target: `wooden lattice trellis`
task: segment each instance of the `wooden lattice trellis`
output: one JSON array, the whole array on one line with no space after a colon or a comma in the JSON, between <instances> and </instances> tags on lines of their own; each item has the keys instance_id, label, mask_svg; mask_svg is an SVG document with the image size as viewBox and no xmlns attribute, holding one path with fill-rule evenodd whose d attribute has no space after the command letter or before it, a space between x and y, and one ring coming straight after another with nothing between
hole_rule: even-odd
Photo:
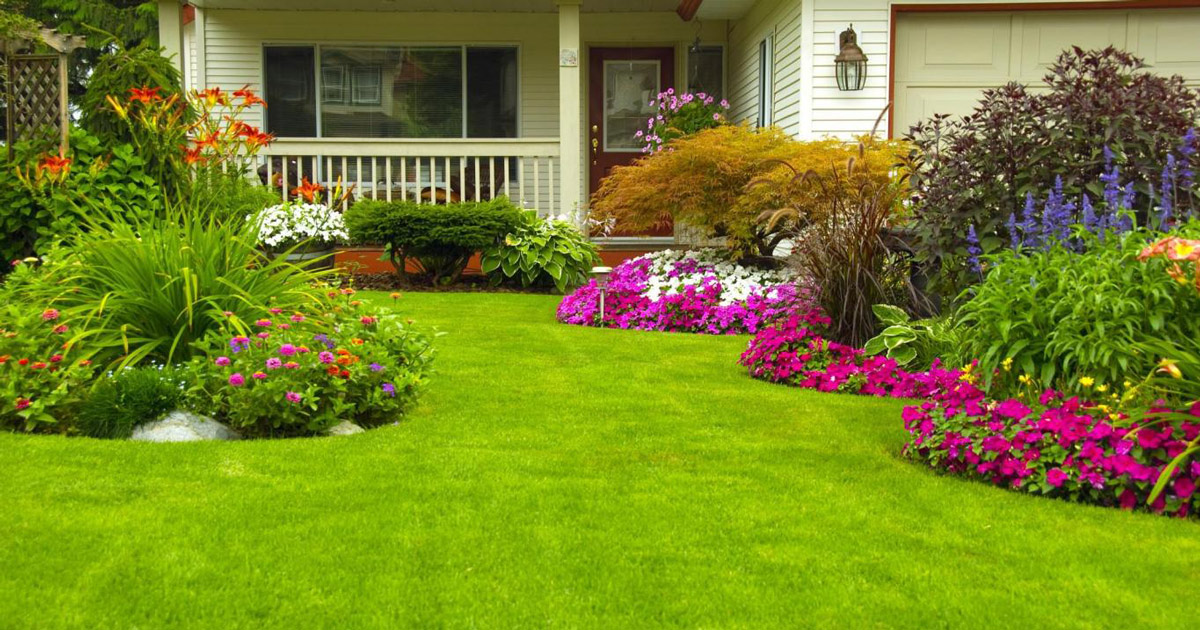
<instances>
[{"instance_id":1,"label":"wooden lattice trellis","mask_svg":"<svg viewBox=\"0 0 1200 630\"><path fill-rule=\"evenodd\" d=\"M61 139L64 135L64 123L62 74L60 55L17 55L10 58L7 66L8 105L8 140L10 144L44 134Z\"/></svg>"},{"instance_id":2,"label":"wooden lattice trellis","mask_svg":"<svg viewBox=\"0 0 1200 630\"><path fill-rule=\"evenodd\" d=\"M21 51L29 42L7 40L3 42L5 64L4 83L7 111L6 139L10 158L16 142L41 136L56 137L64 154L67 150L70 123L67 98L69 53L85 44L82 37L61 34L44 28L40 34L41 43L57 52L50 54L31 54Z\"/></svg>"}]
</instances>

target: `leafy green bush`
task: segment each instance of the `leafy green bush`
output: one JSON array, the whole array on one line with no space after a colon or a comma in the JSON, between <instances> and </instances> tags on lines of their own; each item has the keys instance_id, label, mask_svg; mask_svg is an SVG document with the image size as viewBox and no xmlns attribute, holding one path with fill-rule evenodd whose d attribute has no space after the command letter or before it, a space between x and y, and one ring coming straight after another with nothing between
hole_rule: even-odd
<instances>
[{"instance_id":1,"label":"leafy green bush","mask_svg":"<svg viewBox=\"0 0 1200 630\"><path fill-rule=\"evenodd\" d=\"M1148 234L1138 231L1102 242L1091 242L1087 254L1078 254L1059 246L1021 256L1007 251L997 256L983 283L972 289L975 295L960 308L964 355L980 359L980 374L988 375L1011 359L1011 366L1043 385L1066 391L1079 391L1078 378L1086 377L1106 386L1151 372L1158 360L1140 347L1155 340L1190 339L1200 336L1200 296L1191 287L1179 284L1166 273L1167 261L1156 259L1141 263L1136 260Z\"/></svg>"},{"instance_id":2,"label":"leafy green bush","mask_svg":"<svg viewBox=\"0 0 1200 630\"><path fill-rule=\"evenodd\" d=\"M408 282L407 264L411 263L434 284L451 284L457 281L472 255L497 244L521 224L520 212L505 197L485 202L468 202L446 205L421 204L414 202L361 201L345 212L345 225L352 241L361 244L384 245L392 264L403 281Z\"/></svg>"},{"instance_id":3,"label":"leafy green bush","mask_svg":"<svg viewBox=\"0 0 1200 630\"><path fill-rule=\"evenodd\" d=\"M482 269L495 285L507 279L518 279L523 286L552 285L561 293L569 286L579 286L587 281L591 268L600 262L596 247L573 225L565 221L539 218L535 211L522 212L521 226L506 236L503 242L484 249L481 254Z\"/></svg>"},{"instance_id":4,"label":"leafy green bush","mask_svg":"<svg viewBox=\"0 0 1200 630\"><path fill-rule=\"evenodd\" d=\"M115 41L115 49L99 58L87 83L87 88L79 103L81 114L80 124L86 130L107 142L127 143L133 140L128 126L110 106L107 100L110 95L122 100L128 96L133 89L157 88L161 96L182 95L181 79L178 71L171 61L161 54L162 49L145 42L127 50Z\"/></svg>"},{"instance_id":5,"label":"leafy green bush","mask_svg":"<svg viewBox=\"0 0 1200 630\"><path fill-rule=\"evenodd\" d=\"M1050 68L1042 90L1034 91L1016 83L985 92L974 113L964 117L936 116L911 128L909 138L916 150L909 166L917 202L914 227L919 254L932 260L966 258L968 226L977 230L983 254L991 254L1008 245L1009 217L1022 217L1027 193L1040 198L1062 181L1062 194L1074 200L1086 192L1093 202L1102 198L1110 161L1119 167L1121 181L1133 184L1139 225L1147 225L1146 217L1163 193L1161 178L1168 156L1185 142L1193 145L1179 166L1185 170L1200 168L1200 154L1195 152L1196 135L1187 133L1200 119L1200 93L1188 87L1180 76L1160 76L1147 71L1142 59L1114 48L1086 51L1075 48L1065 51ZM1200 206L1195 191L1180 178L1175 182L1183 189L1172 194L1177 208ZM945 269L951 287L964 285L966 269Z\"/></svg>"},{"instance_id":6,"label":"leafy green bush","mask_svg":"<svg viewBox=\"0 0 1200 630\"><path fill-rule=\"evenodd\" d=\"M128 144L108 144L79 128L71 128L70 163L61 179L51 184L38 180L39 163L50 150L44 143L21 143L16 146L13 164L0 170L0 227L4 228L0 242L0 254L6 262L45 251L52 242L75 231L80 223L78 215L82 211L96 210L121 216L161 212L163 201L160 188L148 171L146 161Z\"/></svg>"},{"instance_id":7,"label":"leafy green bush","mask_svg":"<svg viewBox=\"0 0 1200 630\"><path fill-rule=\"evenodd\" d=\"M941 317L913 320L905 310L896 306L880 304L873 306L873 312L883 328L879 335L869 340L863 347L865 354L870 355L884 354L902 367L911 366L926 370L936 358L952 367L962 365L966 362L960 351L963 341L960 327L953 316L945 315Z\"/></svg>"},{"instance_id":8,"label":"leafy green bush","mask_svg":"<svg viewBox=\"0 0 1200 630\"><path fill-rule=\"evenodd\" d=\"M102 377L93 387L80 409L75 427L83 434L95 438L128 438L137 424L154 421L178 408L183 398L183 387L185 383L172 368L163 369L160 365L120 370L109 376Z\"/></svg>"}]
</instances>

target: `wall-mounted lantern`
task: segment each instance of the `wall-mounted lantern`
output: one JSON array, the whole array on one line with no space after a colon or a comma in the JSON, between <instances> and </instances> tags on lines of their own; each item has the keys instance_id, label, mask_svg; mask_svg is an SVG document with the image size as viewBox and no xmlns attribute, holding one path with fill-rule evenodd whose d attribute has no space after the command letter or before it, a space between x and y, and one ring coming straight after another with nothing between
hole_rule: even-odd
<instances>
[{"instance_id":1,"label":"wall-mounted lantern","mask_svg":"<svg viewBox=\"0 0 1200 630\"><path fill-rule=\"evenodd\" d=\"M857 43L857 35L851 26L839 35L839 53L835 59L835 68L837 84L840 91L855 91L862 90L865 84L867 69L867 57Z\"/></svg>"}]
</instances>

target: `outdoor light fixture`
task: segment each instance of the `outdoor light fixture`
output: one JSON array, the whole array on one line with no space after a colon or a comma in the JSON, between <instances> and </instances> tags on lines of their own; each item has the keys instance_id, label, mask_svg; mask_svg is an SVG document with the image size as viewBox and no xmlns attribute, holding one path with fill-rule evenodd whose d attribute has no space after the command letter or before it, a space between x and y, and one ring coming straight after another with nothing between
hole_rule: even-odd
<instances>
[{"instance_id":1,"label":"outdoor light fixture","mask_svg":"<svg viewBox=\"0 0 1200 630\"><path fill-rule=\"evenodd\" d=\"M602 326L605 312L605 301L609 276L612 271L612 267L600 266L596 266L591 269L591 273L596 280L597 286L600 290L599 308L600 318L600 323Z\"/></svg>"},{"instance_id":2,"label":"outdoor light fixture","mask_svg":"<svg viewBox=\"0 0 1200 630\"><path fill-rule=\"evenodd\" d=\"M857 35L851 26L839 35L839 53L835 59L835 67L837 84L840 91L855 91L862 90L865 84L868 59L857 43Z\"/></svg>"}]
</instances>

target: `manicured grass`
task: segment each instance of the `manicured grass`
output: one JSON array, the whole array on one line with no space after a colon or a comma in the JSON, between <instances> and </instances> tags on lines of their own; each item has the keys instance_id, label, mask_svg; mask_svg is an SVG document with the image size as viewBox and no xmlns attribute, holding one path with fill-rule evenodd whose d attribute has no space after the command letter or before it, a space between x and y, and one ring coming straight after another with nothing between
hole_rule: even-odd
<instances>
[{"instance_id":1,"label":"manicured grass","mask_svg":"<svg viewBox=\"0 0 1200 630\"><path fill-rule=\"evenodd\" d=\"M1179 627L1192 623L1199 609L1200 524L1041 499L933 474L897 457L904 438L897 402L792 390L751 380L734 363L746 339L573 328L553 323L554 297L518 295L410 294L403 301L411 317L449 333L439 340L438 372L421 407L402 424L350 438L165 445L0 434L0 523L0 627L54 628L681 627Z\"/></svg>"}]
</instances>

